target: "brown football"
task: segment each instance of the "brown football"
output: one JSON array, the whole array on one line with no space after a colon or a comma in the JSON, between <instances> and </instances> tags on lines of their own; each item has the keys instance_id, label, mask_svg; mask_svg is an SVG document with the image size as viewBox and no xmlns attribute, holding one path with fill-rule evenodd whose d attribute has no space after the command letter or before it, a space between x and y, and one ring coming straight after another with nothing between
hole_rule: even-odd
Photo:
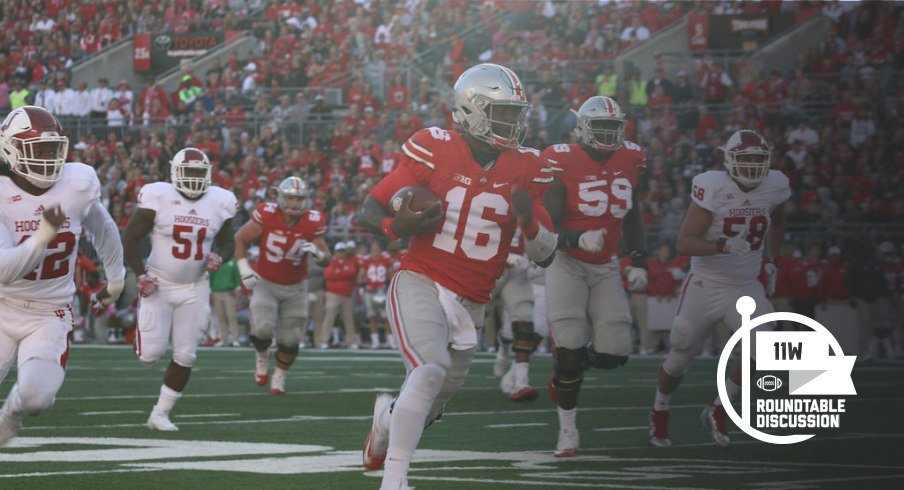
<instances>
[{"instance_id":1,"label":"brown football","mask_svg":"<svg viewBox=\"0 0 904 490\"><path fill-rule=\"evenodd\" d=\"M427 188L422 186L407 186L398 190L392 197L390 201L391 210L394 214L400 209L405 195L410 191L413 195L410 204L410 209L415 212L423 211L429 207L434 203L441 201L434 193Z\"/></svg>"}]
</instances>

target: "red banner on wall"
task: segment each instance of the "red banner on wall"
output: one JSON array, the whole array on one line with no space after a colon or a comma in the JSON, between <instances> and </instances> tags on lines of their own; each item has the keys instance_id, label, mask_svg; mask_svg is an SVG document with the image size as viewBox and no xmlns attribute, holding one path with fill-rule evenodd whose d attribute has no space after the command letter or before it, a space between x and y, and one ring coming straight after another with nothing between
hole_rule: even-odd
<instances>
[{"instance_id":1,"label":"red banner on wall","mask_svg":"<svg viewBox=\"0 0 904 490\"><path fill-rule=\"evenodd\" d=\"M709 16L705 14L691 14L688 18L689 37L688 42L690 51L705 51L709 49Z\"/></svg>"},{"instance_id":2,"label":"red banner on wall","mask_svg":"<svg viewBox=\"0 0 904 490\"><path fill-rule=\"evenodd\" d=\"M133 38L133 70L139 72L146 72L151 70L151 38L149 33L144 33L142 34L136 34Z\"/></svg>"}]
</instances>

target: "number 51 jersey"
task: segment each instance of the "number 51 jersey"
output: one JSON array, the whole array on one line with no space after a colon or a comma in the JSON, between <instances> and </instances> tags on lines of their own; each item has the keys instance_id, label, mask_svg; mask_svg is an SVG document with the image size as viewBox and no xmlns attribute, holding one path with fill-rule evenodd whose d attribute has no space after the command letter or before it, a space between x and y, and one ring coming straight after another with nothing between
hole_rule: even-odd
<instances>
[{"instance_id":1,"label":"number 51 jersey","mask_svg":"<svg viewBox=\"0 0 904 490\"><path fill-rule=\"evenodd\" d=\"M235 216L237 209L237 200L231 192L216 186L211 186L203 196L196 200L191 200L179 193L171 183L159 182L142 186L138 199L138 207L156 212L151 238L152 250L147 264L148 274L176 283L185 284L196 282L202 278L206 267L204 258L211 250L212 242L225 221Z\"/></svg>"},{"instance_id":2,"label":"number 51 jersey","mask_svg":"<svg viewBox=\"0 0 904 490\"><path fill-rule=\"evenodd\" d=\"M773 211L787 201L791 194L788 178L781 171L770 170L763 182L749 192L743 192L725 171L708 171L693 177L692 201L712 214L712 222L703 239L714 241L743 233L751 247L751 252L743 255L723 254L691 258L691 271L713 282L729 285L741 285L756 281L760 270L766 233L771 225L771 215Z\"/></svg>"},{"instance_id":3,"label":"number 51 jersey","mask_svg":"<svg viewBox=\"0 0 904 490\"><path fill-rule=\"evenodd\" d=\"M596 253L589 252L576 248L562 248L567 254L583 262L596 265L608 263L617 255L624 217L632 210L634 190L637 186L640 173L645 167L646 157L641 147L629 141L624 141L623 146L614 152L605 163L593 160L580 144L556 144L544 150L544 154L556 171L554 176L566 186L566 204L565 215L561 225L565 230L581 232L601 229L605 230L603 251Z\"/></svg>"}]
</instances>

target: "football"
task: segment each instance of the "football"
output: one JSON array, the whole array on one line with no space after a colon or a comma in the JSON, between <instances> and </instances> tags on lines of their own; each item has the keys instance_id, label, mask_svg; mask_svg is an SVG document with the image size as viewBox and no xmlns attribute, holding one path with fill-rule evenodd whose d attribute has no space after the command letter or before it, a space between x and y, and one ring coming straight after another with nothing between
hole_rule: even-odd
<instances>
[{"instance_id":1,"label":"football","mask_svg":"<svg viewBox=\"0 0 904 490\"><path fill-rule=\"evenodd\" d=\"M410 204L410 209L415 212L419 212L424 210L431 206L435 202L441 201L434 193L427 188L422 186L407 186L398 190L392 197L390 201L391 210L394 213L398 212L405 196L410 191L413 195Z\"/></svg>"},{"instance_id":2,"label":"football","mask_svg":"<svg viewBox=\"0 0 904 490\"><path fill-rule=\"evenodd\" d=\"M756 384L761 389L769 392L778 390L782 385L781 379L773 375L766 375L759 379Z\"/></svg>"}]
</instances>

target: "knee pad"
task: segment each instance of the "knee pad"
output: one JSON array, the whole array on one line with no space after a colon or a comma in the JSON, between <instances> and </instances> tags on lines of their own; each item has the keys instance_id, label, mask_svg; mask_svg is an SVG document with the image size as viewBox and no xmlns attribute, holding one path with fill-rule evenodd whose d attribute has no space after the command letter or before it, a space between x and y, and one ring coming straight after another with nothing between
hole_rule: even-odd
<instances>
[{"instance_id":1,"label":"knee pad","mask_svg":"<svg viewBox=\"0 0 904 490\"><path fill-rule=\"evenodd\" d=\"M272 338L261 338L254 335L250 335L249 340L256 350L260 351L264 351L268 349L272 343Z\"/></svg>"},{"instance_id":2,"label":"knee pad","mask_svg":"<svg viewBox=\"0 0 904 490\"><path fill-rule=\"evenodd\" d=\"M294 362L299 351L298 344L290 345L286 345L279 343L277 345L277 352L275 356L278 363L284 364L288 367Z\"/></svg>"},{"instance_id":3,"label":"knee pad","mask_svg":"<svg viewBox=\"0 0 904 490\"><path fill-rule=\"evenodd\" d=\"M512 350L517 353L521 353L530 354L534 352L542 341L542 337L535 333L533 324L530 322L516 322L512 325L514 337L514 342Z\"/></svg>"},{"instance_id":4,"label":"knee pad","mask_svg":"<svg viewBox=\"0 0 904 490\"><path fill-rule=\"evenodd\" d=\"M585 347L577 349L569 349L559 347L556 352L556 356L554 366L554 381L555 385L558 390L577 390L583 380L583 373L587 366L587 351Z\"/></svg>"},{"instance_id":5,"label":"knee pad","mask_svg":"<svg viewBox=\"0 0 904 490\"><path fill-rule=\"evenodd\" d=\"M685 375L701 346L694 340L696 337L693 330L690 325L677 318L670 334L670 344L669 351L665 358L662 365L662 369L671 376L676 377L681 377Z\"/></svg>"},{"instance_id":6,"label":"knee pad","mask_svg":"<svg viewBox=\"0 0 904 490\"><path fill-rule=\"evenodd\" d=\"M622 356L604 353L598 353L588 348L587 354L589 366L599 369L616 369L624 365L628 361L629 355Z\"/></svg>"},{"instance_id":7,"label":"knee pad","mask_svg":"<svg viewBox=\"0 0 904 490\"><path fill-rule=\"evenodd\" d=\"M174 352L172 360L177 364L183 367L187 368L191 368L196 360L196 352Z\"/></svg>"}]
</instances>

